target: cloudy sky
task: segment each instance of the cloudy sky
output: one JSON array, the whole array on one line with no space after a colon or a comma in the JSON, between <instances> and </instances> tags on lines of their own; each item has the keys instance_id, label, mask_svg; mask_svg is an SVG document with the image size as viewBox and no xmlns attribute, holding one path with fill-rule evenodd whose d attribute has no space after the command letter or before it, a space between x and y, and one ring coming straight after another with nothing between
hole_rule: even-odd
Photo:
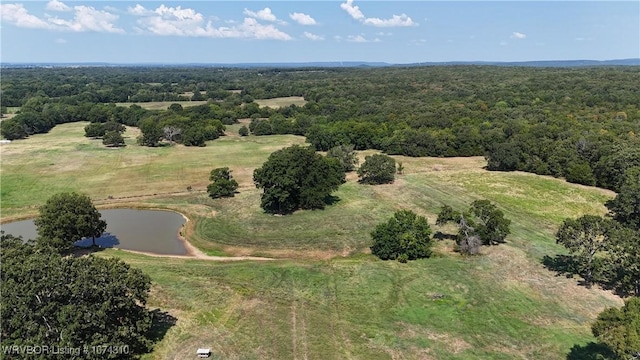
<instances>
[{"instance_id":1,"label":"cloudy sky","mask_svg":"<svg viewBox=\"0 0 640 360\"><path fill-rule=\"evenodd\" d=\"M407 63L429 61L503 61L640 58L640 1L586 1L392 1L349 0L337 1L194 1L189 2L121 1L1 1L1 62L102 62L125 63L248 63L338 61L380 61L392 63Z\"/></svg>"}]
</instances>

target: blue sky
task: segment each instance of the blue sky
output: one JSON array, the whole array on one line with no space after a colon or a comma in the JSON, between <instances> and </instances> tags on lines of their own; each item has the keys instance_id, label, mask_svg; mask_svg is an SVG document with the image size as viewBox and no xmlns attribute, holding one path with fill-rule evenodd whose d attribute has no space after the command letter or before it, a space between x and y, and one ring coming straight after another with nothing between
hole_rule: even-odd
<instances>
[{"instance_id":1,"label":"blue sky","mask_svg":"<svg viewBox=\"0 0 640 360\"><path fill-rule=\"evenodd\" d=\"M587 59L602 60L640 57L640 1L532 1L372 1L354 0L332 1L115 1L1 1L1 62L102 62L125 63L249 63L339 61L379 61L391 63L407 63L431 61L510 61Z\"/></svg>"}]
</instances>

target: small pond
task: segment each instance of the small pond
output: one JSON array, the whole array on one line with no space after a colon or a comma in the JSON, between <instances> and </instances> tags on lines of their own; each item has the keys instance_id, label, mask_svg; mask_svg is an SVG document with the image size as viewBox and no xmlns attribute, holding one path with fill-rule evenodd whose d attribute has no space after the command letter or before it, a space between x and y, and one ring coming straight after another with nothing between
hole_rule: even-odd
<instances>
[{"instance_id":1,"label":"small pond","mask_svg":"<svg viewBox=\"0 0 640 360\"><path fill-rule=\"evenodd\" d=\"M112 209L100 211L103 220L107 221L107 228L102 237L96 239L96 244L102 247L116 248L160 254L177 255L186 255L187 251L183 243L178 236L178 232L185 222L184 217L175 212L155 210ZM15 236L21 236L25 239L35 239L37 235L36 228L32 220L19 221L0 225L0 229ZM86 238L74 243L79 246L91 246L92 238Z\"/></svg>"}]
</instances>

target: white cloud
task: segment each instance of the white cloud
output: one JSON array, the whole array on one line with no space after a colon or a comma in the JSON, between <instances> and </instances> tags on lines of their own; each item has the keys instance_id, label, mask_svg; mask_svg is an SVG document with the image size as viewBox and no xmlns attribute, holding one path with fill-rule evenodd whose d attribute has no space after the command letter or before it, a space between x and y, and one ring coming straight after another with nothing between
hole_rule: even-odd
<instances>
[{"instance_id":1,"label":"white cloud","mask_svg":"<svg viewBox=\"0 0 640 360\"><path fill-rule=\"evenodd\" d=\"M358 6L353 5L353 0L348 0L344 3L340 4L340 7L344 10L353 18L357 20L361 20L365 18L364 14L361 12Z\"/></svg>"},{"instance_id":2,"label":"white cloud","mask_svg":"<svg viewBox=\"0 0 640 360\"><path fill-rule=\"evenodd\" d=\"M129 10L140 14L147 13L152 15L144 16L137 20L138 28L143 32L148 32L156 35L167 36L207 37L216 38L248 38L261 39L292 40L291 36L286 33L281 31L271 24L267 25L259 23L255 18L247 17L242 23L226 22L229 26L214 27L212 20L206 22L203 15L190 8L183 9L179 6L174 8L162 5L153 11L143 12L144 8L140 6Z\"/></svg>"},{"instance_id":3,"label":"white cloud","mask_svg":"<svg viewBox=\"0 0 640 360\"><path fill-rule=\"evenodd\" d=\"M47 15L46 20L33 15L29 14L22 4L4 4L0 6L2 20L14 24L19 27L81 32L89 31L115 33L124 33L124 30L116 27L114 23L119 17L111 13L86 6L76 6L72 9L75 13L73 19L63 19ZM57 8L62 10L61 3L57 3ZM50 2L49 5L55 2Z\"/></svg>"},{"instance_id":4,"label":"white cloud","mask_svg":"<svg viewBox=\"0 0 640 360\"><path fill-rule=\"evenodd\" d=\"M55 41L56 43L61 44L66 44L67 42L68 41L62 38L57 38Z\"/></svg>"},{"instance_id":5,"label":"white cloud","mask_svg":"<svg viewBox=\"0 0 640 360\"><path fill-rule=\"evenodd\" d=\"M129 14L141 16L153 14L153 11L149 10L148 10L141 5L137 3L135 7L128 7L127 10Z\"/></svg>"},{"instance_id":6,"label":"white cloud","mask_svg":"<svg viewBox=\"0 0 640 360\"><path fill-rule=\"evenodd\" d=\"M526 38L526 34L525 34L518 32L513 32L511 36L511 38L519 39L523 39Z\"/></svg>"},{"instance_id":7,"label":"white cloud","mask_svg":"<svg viewBox=\"0 0 640 360\"><path fill-rule=\"evenodd\" d=\"M261 39L288 40L292 40L291 36L281 31L272 25L265 25L258 23L255 19L251 18L245 18L243 23L236 28L241 32L242 37Z\"/></svg>"},{"instance_id":8,"label":"white cloud","mask_svg":"<svg viewBox=\"0 0 640 360\"><path fill-rule=\"evenodd\" d=\"M363 24L378 27L399 27L416 26L419 24L412 20L409 16L405 14L397 15L392 15L392 18L388 19L372 18L366 18L357 5L353 5L353 0L346 0L346 2L339 5L344 10L354 19L362 22Z\"/></svg>"},{"instance_id":9,"label":"white cloud","mask_svg":"<svg viewBox=\"0 0 640 360\"><path fill-rule=\"evenodd\" d=\"M319 35L318 35L308 32L305 31L304 34L304 36L308 39L315 41L325 40L324 39L324 37Z\"/></svg>"},{"instance_id":10,"label":"white cloud","mask_svg":"<svg viewBox=\"0 0 640 360\"><path fill-rule=\"evenodd\" d=\"M390 36L393 34L390 32L379 32L377 33L376 34L376 35L381 36Z\"/></svg>"},{"instance_id":11,"label":"white cloud","mask_svg":"<svg viewBox=\"0 0 640 360\"><path fill-rule=\"evenodd\" d=\"M61 12L67 11L71 11L71 8L62 2L57 0L52 0L47 3L46 8L47 10L52 11L63 11Z\"/></svg>"},{"instance_id":12,"label":"white cloud","mask_svg":"<svg viewBox=\"0 0 640 360\"><path fill-rule=\"evenodd\" d=\"M289 15L290 18L295 21L299 24L304 25L316 25L316 21L309 15L303 13L299 13L295 12Z\"/></svg>"},{"instance_id":13,"label":"white cloud","mask_svg":"<svg viewBox=\"0 0 640 360\"><path fill-rule=\"evenodd\" d=\"M19 27L38 29L48 29L53 28L53 25L33 15L29 14L22 4L0 4L0 17L4 23L5 22L13 24Z\"/></svg>"},{"instance_id":14,"label":"white cloud","mask_svg":"<svg viewBox=\"0 0 640 360\"><path fill-rule=\"evenodd\" d=\"M362 43L369 42L361 35L350 35L347 37L347 41L351 42L355 42Z\"/></svg>"},{"instance_id":15,"label":"white cloud","mask_svg":"<svg viewBox=\"0 0 640 360\"><path fill-rule=\"evenodd\" d=\"M274 22L277 21L277 17L272 13L270 8L267 7L263 9L256 12L252 11L249 10L245 8L243 13L247 16L261 20Z\"/></svg>"},{"instance_id":16,"label":"white cloud","mask_svg":"<svg viewBox=\"0 0 640 360\"><path fill-rule=\"evenodd\" d=\"M399 15L393 15L391 19L368 18L364 20L364 24L379 27L402 27L413 26L417 25L412 19L405 14Z\"/></svg>"},{"instance_id":17,"label":"white cloud","mask_svg":"<svg viewBox=\"0 0 640 360\"><path fill-rule=\"evenodd\" d=\"M118 16L103 10L96 10L95 8L81 5L73 8L75 12L74 18L70 20L61 19L56 17L50 17L46 20L55 25L60 29L65 30L69 30L77 32L83 32L88 31L114 33L124 33L124 30L115 26L114 23L118 18Z\"/></svg>"}]
</instances>

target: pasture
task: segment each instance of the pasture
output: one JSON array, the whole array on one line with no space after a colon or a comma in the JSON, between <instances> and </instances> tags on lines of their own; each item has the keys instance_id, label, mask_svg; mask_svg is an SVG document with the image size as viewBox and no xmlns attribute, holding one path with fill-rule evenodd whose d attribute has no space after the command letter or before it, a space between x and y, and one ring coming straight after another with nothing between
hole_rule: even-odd
<instances>
[{"instance_id":1,"label":"pasture","mask_svg":"<svg viewBox=\"0 0 640 360\"><path fill-rule=\"evenodd\" d=\"M307 103L303 96L291 96L289 97L283 97L268 99L257 99L253 101L261 107L265 107L278 108L290 106L290 105L303 106Z\"/></svg>"},{"instance_id":2,"label":"pasture","mask_svg":"<svg viewBox=\"0 0 640 360\"><path fill-rule=\"evenodd\" d=\"M353 172L335 194L337 201L324 210L302 211L283 217L265 214L259 207L260 191L252 184L252 171L263 163L271 152L286 146L304 143L304 138L290 135L238 137L235 125L225 137L207 143L205 148L192 148L179 145L154 148L136 146L137 128L126 129L126 148L109 149L83 135L86 122L58 125L50 132L0 146L2 221L35 215L38 207L54 192L77 191L88 193L99 207L152 207L179 210L191 219L184 234L197 248L210 255L257 255L273 257L278 261L225 263L201 260L158 258L116 250L99 251L98 256L117 256L152 276L153 284L149 305L166 311L175 321L147 359L192 358L197 347L211 347L215 358L236 359L312 358L323 359L413 359L564 359L574 345L582 346L593 340L588 325L605 306L621 305L621 299L597 288L587 289L576 284L577 280L557 276L540 265L541 257L562 252L553 237L563 218L605 213L604 201L615 195L609 191L566 183L562 180L517 172L486 172L484 158L421 158L395 157L406 169L393 184L378 186L361 185ZM380 261L368 254L369 232L398 209L408 208L428 218L434 232L451 233L454 228L433 226L439 207L446 203L459 210L481 197L495 202L513 222L507 244L483 249L481 256L463 257L452 251L452 240L436 240L434 257L404 264ZM211 168L228 166L240 184L239 193L233 198L212 200L204 193ZM373 151L359 152L361 159Z\"/></svg>"}]
</instances>

